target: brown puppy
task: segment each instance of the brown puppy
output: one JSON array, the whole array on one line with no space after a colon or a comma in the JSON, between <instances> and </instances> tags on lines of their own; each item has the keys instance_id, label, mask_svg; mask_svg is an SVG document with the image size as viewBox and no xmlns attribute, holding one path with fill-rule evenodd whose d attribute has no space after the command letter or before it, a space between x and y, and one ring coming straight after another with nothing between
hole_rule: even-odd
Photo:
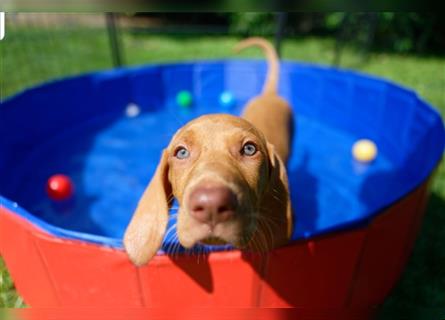
<instances>
[{"instance_id":1,"label":"brown puppy","mask_svg":"<svg viewBox=\"0 0 445 320\"><path fill-rule=\"evenodd\" d=\"M198 242L209 244L218 244L229 243L240 248L246 248L257 251L265 251L284 244L289 240L292 224L286 171L280 156L275 151L274 146L267 141L262 132L246 120L229 115L217 114L203 116L188 123L175 134L169 145L163 152L160 162L150 183L142 197L124 236L124 246L131 260L137 265L142 265L152 258L160 248L165 233L168 220L168 212L173 196L179 201L179 209L177 221L177 232L179 241L185 248L191 248Z\"/></svg>"},{"instance_id":2,"label":"brown puppy","mask_svg":"<svg viewBox=\"0 0 445 320\"><path fill-rule=\"evenodd\" d=\"M243 117L249 121L264 134L268 142L272 143L275 147L279 155L285 164L289 155L292 120L292 112L288 103L282 98L277 95L277 86L279 75L279 62L277 54L274 48L269 42L262 38L250 38L240 42L234 50L239 51L252 46L259 46L264 52L268 61L269 68L265 83L261 94L250 100L244 110Z\"/></svg>"}]
</instances>

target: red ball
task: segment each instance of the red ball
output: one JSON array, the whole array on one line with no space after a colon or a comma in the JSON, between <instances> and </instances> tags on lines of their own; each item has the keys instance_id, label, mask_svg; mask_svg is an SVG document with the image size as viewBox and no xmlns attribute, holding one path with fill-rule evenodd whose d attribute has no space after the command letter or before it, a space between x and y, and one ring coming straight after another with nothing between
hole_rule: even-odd
<instances>
[{"instance_id":1,"label":"red ball","mask_svg":"<svg viewBox=\"0 0 445 320\"><path fill-rule=\"evenodd\" d=\"M61 174L57 174L52 176L48 180L46 190L49 197L50 198L57 201L66 200L72 196L74 191L73 183L69 177L65 175Z\"/></svg>"}]
</instances>

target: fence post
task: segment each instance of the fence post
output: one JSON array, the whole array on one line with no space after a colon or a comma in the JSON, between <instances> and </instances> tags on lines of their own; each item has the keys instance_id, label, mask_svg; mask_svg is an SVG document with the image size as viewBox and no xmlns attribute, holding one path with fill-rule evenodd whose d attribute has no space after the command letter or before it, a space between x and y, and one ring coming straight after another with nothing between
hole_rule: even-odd
<instances>
[{"instance_id":1,"label":"fence post","mask_svg":"<svg viewBox=\"0 0 445 320\"><path fill-rule=\"evenodd\" d=\"M121 48L121 44L119 40L119 36L117 31L116 20L116 15L113 13L106 13L106 23L110 46L112 58L113 63L114 67L119 67L123 65L122 53Z\"/></svg>"},{"instance_id":2,"label":"fence post","mask_svg":"<svg viewBox=\"0 0 445 320\"><path fill-rule=\"evenodd\" d=\"M281 46L284 33L285 26L287 18L287 12L280 12L278 13L277 14L277 27L275 35L275 46L277 53L280 58L281 55Z\"/></svg>"}]
</instances>

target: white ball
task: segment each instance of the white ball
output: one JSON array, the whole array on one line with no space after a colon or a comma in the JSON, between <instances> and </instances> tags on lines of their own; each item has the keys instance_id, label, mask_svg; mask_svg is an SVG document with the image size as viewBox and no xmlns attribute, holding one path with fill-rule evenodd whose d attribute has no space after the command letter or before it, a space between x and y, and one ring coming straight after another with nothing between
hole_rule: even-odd
<instances>
[{"instance_id":1,"label":"white ball","mask_svg":"<svg viewBox=\"0 0 445 320\"><path fill-rule=\"evenodd\" d=\"M140 113L140 107L137 105L133 103L129 103L126 108L126 110L125 112L127 117L131 117L130 118L138 116Z\"/></svg>"}]
</instances>

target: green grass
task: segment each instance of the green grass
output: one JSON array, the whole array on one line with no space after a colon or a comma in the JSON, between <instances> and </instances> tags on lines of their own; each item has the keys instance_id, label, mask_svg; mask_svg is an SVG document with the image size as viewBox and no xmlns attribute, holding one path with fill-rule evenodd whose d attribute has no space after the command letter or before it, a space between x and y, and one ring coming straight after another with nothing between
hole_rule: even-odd
<instances>
[{"instance_id":1,"label":"green grass","mask_svg":"<svg viewBox=\"0 0 445 320\"><path fill-rule=\"evenodd\" d=\"M7 37L0 47L0 76L2 97L6 97L27 87L50 79L83 72L111 67L111 60L108 49L108 41L104 30L69 28L52 30L15 28L9 27ZM403 310L413 310L408 314L413 318L419 318L432 310L445 307L445 196L445 169L442 163L432 185L432 195L422 229L412 255L402 277L385 303L382 309L387 318L398 318ZM344 50L342 57L342 67L353 69L367 73L384 77L414 89L424 98L435 106L445 115L445 57L412 56L373 52L364 63L356 51L349 47ZM124 31L123 38L127 65L184 60L224 58L233 56L231 49L239 39L227 36L183 36L139 35ZM286 40L283 47L283 58L329 65L333 61L334 43L333 39L305 38L301 39ZM23 302L15 292L7 271L0 258L0 307L22 306ZM254 50L243 53L243 57L262 57Z\"/></svg>"},{"instance_id":2,"label":"green grass","mask_svg":"<svg viewBox=\"0 0 445 320\"><path fill-rule=\"evenodd\" d=\"M3 260L2 260L0 256L0 308L5 307L12 307L16 308L24 306L23 300L18 294L15 289L11 278L10 277Z\"/></svg>"}]
</instances>

